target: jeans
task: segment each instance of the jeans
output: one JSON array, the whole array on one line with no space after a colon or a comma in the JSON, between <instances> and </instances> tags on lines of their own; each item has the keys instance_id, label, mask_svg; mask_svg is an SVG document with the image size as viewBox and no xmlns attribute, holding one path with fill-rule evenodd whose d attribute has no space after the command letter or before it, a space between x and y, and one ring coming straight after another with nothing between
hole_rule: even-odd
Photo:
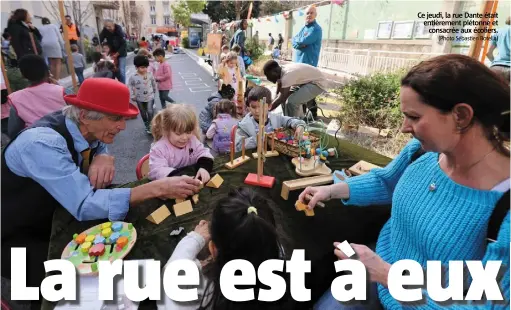
<instances>
[{"instance_id":1,"label":"jeans","mask_svg":"<svg viewBox=\"0 0 511 310\"><path fill-rule=\"evenodd\" d=\"M154 104L154 100L150 100L149 102L141 102L137 101L137 105L139 109L142 119L146 128L147 129L148 129L153 118L154 112L153 106Z\"/></svg>"},{"instance_id":2,"label":"jeans","mask_svg":"<svg viewBox=\"0 0 511 310\"><path fill-rule=\"evenodd\" d=\"M304 115L302 106L324 92L326 92L317 85L310 83L299 86L301 87L289 96L286 102L285 107L283 107L283 111L286 116L295 117L303 117Z\"/></svg>"},{"instance_id":3,"label":"jeans","mask_svg":"<svg viewBox=\"0 0 511 310\"><path fill-rule=\"evenodd\" d=\"M82 84L84 80L84 74L83 76L84 68L82 67L78 68L75 68L75 71L78 78L79 84Z\"/></svg>"},{"instance_id":4,"label":"jeans","mask_svg":"<svg viewBox=\"0 0 511 310\"><path fill-rule=\"evenodd\" d=\"M159 90L159 95L161 103L162 109L165 109L166 107L166 101L170 102L171 103L175 103L175 101L171 98L170 98L168 94L169 94L169 90Z\"/></svg>"},{"instance_id":5,"label":"jeans","mask_svg":"<svg viewBox=\"0 0 511 310\"><path fill-rule=\"evenodd\" d=\"M118 60L118 67L116 73L116 77L121 83L125 84L126 74L126 57L119 57Z\"/></svg>"},{"instance_id":6,"label":"jeans","mask_svg":"<svg viewBox=\"0 0 511 310\"><path fill-rule=\"evenodd\" d=\"M368 293L366 296L367 301L354 301L347 303L342 303L334 298L330 289L324 293L322 297L317 301L312 310L365 310L382 309L381 305L378 298L378 293L377 284L373 282L369 284L369 288Z\"/></svg>"}]
</instances>

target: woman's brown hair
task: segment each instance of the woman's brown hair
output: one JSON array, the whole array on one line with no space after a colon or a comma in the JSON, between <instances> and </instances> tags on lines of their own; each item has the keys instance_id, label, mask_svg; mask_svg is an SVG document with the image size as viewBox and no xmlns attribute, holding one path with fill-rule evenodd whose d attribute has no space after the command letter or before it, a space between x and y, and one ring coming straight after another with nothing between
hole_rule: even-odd
<instances>
[{"instance_id":1,"label":"woman's brown hair","mask_svg":"<svg viewBox=\"0 0 511 310\"><path fill-rule=\"evenodd\" d=\"M155 115L151 123L151 129L154 140L157 141L171 132L173 132L178 135L185 133L193 133L199 140L200 138L198 128L198 121L193 107L186 104L172 104L163 109Z\"/></svg>"},{"instance_id":2,"label":"woman's brown hair","mask_svg":"<svg viewBox=\"0 0 511 310\"><path fill-rule=\"evenodd\" d=\"M510 119L506 112L510 110L510 89L508 83L480 62L473 58L458 54L446 54L424 61L412 68L401 81L401 85L409 87L418 93L423 103L430 105L445 113L450 113L457 104L462 103L470 105L473 110L474 115L471 125L475 122L479 122L485 130L489 141L493 143L499 152L509 157L509 150L504 146L503 141L509 141Z\"/></svg>"}]
</instances>

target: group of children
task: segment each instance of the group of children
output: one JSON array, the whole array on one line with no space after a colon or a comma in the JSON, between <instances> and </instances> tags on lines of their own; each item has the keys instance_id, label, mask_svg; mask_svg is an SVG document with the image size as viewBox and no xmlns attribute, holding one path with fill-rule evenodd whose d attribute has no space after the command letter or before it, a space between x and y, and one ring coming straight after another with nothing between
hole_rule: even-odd
<instances>
[{"instance_id":1,"label":"group of children","mask_svg":"<svg viewBox=\"0 0 511 310\"><path fill-rule=\"evenodd\" d=\"M134 65L136 69L136 73L129 78L128 85L130 92L130 96L132 103L138 106L147 133L151 134L151 122L153 119L155 104L155 95L158 90L162 110L166 109L166 101L173 103L173 99L169 97L169 92L172 88L172 73L170 65L165 60L165 51L160 48L156 48L152 54L145 49L140 49L134 59Z\"/></svg>"}]
</instances>

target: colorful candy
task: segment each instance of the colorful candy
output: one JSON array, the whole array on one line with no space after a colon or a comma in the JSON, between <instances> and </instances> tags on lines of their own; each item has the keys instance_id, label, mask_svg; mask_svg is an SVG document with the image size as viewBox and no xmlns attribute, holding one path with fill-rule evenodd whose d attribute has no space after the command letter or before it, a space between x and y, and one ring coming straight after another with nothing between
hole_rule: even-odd
<instances>
[{"instance_id":1,"label":"colorful candy","mask_svg":"<svg viewBox=\"0 0 511 310\"><path fill-rule=\"evenodd\" d=\"M123 224L119 222L115 222L112 226L112 230L115 232L117 232L121 230L123 225Z\"/></svg>"},{"instance_id":2,"label":"colorful candy","mask_svg":"<svg viewBox=\"0 0 511 310\"><path fill-rule=\"evenodd\" d=\"M87 253L91 247L92 243L91 245L91 242L84 242L81 246L81 250L83 253Z\"/></svg>"},{"instance_id":3,"label":"colorful candy","mask_svg":"<svg viewBox=\"0 0 511 310\"><path fill-rule=\"evenodd\" d=\"M104 254L105 250L105 245L101 243L97 244L96 244L89 249L89 256L100 256Z\"/></svg>"},{"instance_id":4,"label":"colorful candy","mask_svg":"<svg viewBox=\"0 0 511 310\"><path fill-rule=\"evenodd\" d=\"M113 233L112 232L111 228L106 228L102 230L101 235L106 238L111 237L109 236Z\"/></svg>"}]
</instances>

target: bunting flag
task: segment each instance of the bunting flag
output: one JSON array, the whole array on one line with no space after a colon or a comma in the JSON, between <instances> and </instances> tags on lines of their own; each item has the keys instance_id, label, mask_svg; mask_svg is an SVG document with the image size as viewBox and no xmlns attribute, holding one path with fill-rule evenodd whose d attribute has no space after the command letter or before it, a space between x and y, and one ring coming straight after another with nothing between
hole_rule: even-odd
<instances>
[{"instance_id":1,"label":"bunting flag","mask_svg":"<svg viewBox=\"0 0 511 310\"><path fill-rule=\"evenodd\" d=\"M260 22L261 22L261 18L258 18L257 21Z\"/></svg>"},{"instance_id":2,"label":"bunting flag","mask_svg":"<svg viewBox=\"0 0 511 310\"><path fill-rule=\"evenodd\" d=\"M283 15L285 19L288 19L290 16L289 11L285 11L284 13L283 11Z\"/></svg>"},{"instance_id":3,"label":"bunting flag","mask_svg":"<svg viewBox=\"0 0 511 310\"><path fill-rule=\"evenodd\" d=\"M344 6L343 5L345 1L346 0L332 0L332 2L340 6Z\"/></svg>"},{"instance_id":4,"label":"bunting flag","mask_svg":"<svg viewBox=\"0 0 511 310\"><path fill-rule=\"evenodd\" d=\"M267 16L266 21L271 21L270 17L268 17Z\"/></svg>"},{"instance_id":5,"label":"bunting flag","mask_svg":"<svg viewBox=\"0 0 511 310\"><path fill-rule=\"evenodd\" d=\"M299 16L304 16L304 14L303 10L300 10L299 12Z\"/></svg>"},{"instance_id":6,"label":"bunting flag","mask_svg":"<svg viewBox=\"0 0 511 310\"><path fill-rule=\"evenodd\" d=\"M277 18L277 16L274 17L276 23L278 23L279 22Z\"/></svg>"}]
</instances>

